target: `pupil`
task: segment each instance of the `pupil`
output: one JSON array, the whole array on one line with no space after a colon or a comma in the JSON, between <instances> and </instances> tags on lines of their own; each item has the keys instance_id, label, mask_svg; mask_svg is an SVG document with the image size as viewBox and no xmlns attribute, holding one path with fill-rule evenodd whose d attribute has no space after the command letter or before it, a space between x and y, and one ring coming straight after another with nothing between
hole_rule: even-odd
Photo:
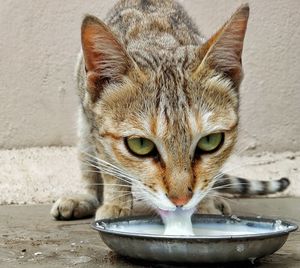
<instances>
[{"instance_id":1,"label":"pupil","mask_svg":"<svg viewBox=\"0 0 300 268\"><path fill-rule=\"evenodd\" d=\"M140 139L140 144L142 148L144 145L144 139Z\"/></svg>"}]
</instances>

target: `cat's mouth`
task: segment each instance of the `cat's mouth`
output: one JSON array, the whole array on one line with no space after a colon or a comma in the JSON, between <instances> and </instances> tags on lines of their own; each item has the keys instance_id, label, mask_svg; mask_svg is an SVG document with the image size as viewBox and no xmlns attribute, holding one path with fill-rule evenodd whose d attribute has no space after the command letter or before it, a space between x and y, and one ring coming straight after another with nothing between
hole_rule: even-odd
<instances>
[{"instance_id":1,"label":"cat's mouth","mask_svg":"<svg viewBox=\"0 0 300 268\"><path fill-rule=\"evenodd\" d=\"M177 211L186 211L187 214L191 211L193 211L194 212L199 204L203 199L205 196L204 192L195 193L192 197L186 204L178 206L173 203L166 195L161 192L153 198L153 197L148 199L151 199L148 201L152 201L152 204L157 211L159 215L168 215Z\"/></svg>"}]
</instances>

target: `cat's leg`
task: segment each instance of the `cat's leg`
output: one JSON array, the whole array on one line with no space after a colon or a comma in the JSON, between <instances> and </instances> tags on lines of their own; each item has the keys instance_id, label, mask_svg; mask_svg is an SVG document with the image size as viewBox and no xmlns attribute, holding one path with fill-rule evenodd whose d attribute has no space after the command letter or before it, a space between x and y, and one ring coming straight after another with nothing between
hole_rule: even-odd
<instances>
[{"instance_id":1,"label":"cat's leg","mask_svg":"<svg viewBox=\"0 0 300 268\"><path fill-rule=\"evenodd\" d=\"M103 203L98 209L95 216L96 220L108 218L114 218L123 216L127 216L131 214L133 206L133 200L131 190L131 186L119 179L110 175L104 174L103 176L104 186L103 199Z\"/></svg>"},{"instance_id":2,"label":"cat's leg","mask_svg":"<svg viewBox=\"0 0 300 268\"><path fill-rule=\"evenodd\" d=\"M230 215L231 213L231 209L229 204L221 197L206 197L205 199L201 201L197 209L197 212L203 214L213 214Z\"/></svg>"},{"instance_id":3,"label":"cat's leg","mask_svg":"<svg viewBox=\"0 0 300 268\"><path fill-rule=\"evenodd\" d=\"M93 138L90 134L90 127L83 112L80 113L79 134L79 143L78 147L79 155L79 160L82 178L86 184L86 194L74 195L66 195L58 199L53 205L50 214L55 218L61 220L79 219L94 216L96 210L102 202L102 179L99 170L95 167L94 142Z\"/></svg>"},{"instance_id":4,"label":"cat's leg","mask_svg":"<svg viewBox=\"0 0 300 268\"><path fill-rule=\"evenodd\" d=\"M96 162L91 159L90 151L88 156L85 152L80 152L79 161L80 159L81 173L81 178L85 181L86 185L86 194L68 195L63 196L56 201L53 205L50 213L54 218L62 220L77 219L89 217L92 217L102 200L102 181L101 176L98 169L88 164L89 163Z\"/></svg>"}]
</instances>

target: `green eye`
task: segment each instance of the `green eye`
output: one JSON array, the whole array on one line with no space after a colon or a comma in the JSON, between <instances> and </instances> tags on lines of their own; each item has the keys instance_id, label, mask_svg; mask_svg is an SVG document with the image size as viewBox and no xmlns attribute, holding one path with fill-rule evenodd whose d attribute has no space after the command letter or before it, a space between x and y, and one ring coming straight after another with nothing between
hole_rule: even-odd
<instances>
[{"instance_id":1,"label":"green eye","mask_svg":"<svg viewBox=\"0 0 300 268\"><path fill-rule=\"evenodd\" d=\"M153 142L148 139L144 138L127 138L126 141L128 147L131 152L137 155L144 156L148 155L149 154L155 150L155 146Z\"/></svg>"},{"instance_id":2,"label":"green eye","mask_svg":"<svg viewBox=\"0 0 300 268\"><path fill-rule=\"evenodd\" d=\"M201 151L208 152L215 150L222 142L223 140L223 133L215 133L206 136L200 139L197 145L197 146Z\"/></svg>"}]
</instances>

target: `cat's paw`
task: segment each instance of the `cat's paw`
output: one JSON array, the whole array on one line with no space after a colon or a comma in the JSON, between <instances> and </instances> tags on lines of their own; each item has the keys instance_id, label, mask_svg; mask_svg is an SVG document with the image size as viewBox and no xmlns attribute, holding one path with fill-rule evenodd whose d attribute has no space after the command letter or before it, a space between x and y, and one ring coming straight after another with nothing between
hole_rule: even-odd
<instances>
[{"instance_id":1,"label":"cat's paw","mask_svg":"<svg viewBox=\"0 0 300 268\"><path fill-rule=\"evenodd\" d=\"M223 215L231 215L232 213L232 211L230 205L221 197L218 197L214 198L214 205L217 210Z\"/></svg>"},{"instance_id":2,"label":"cat's paw","mask_svg":"<svg viewBox=\"0 0 300 268\"><path fill-rule=\"evenodd\" d=\"M213 198L209 198L202 201L198 207L197 212L203 214L213 214L226 215L230 215L231 213L231 209L229 205L223 198L219 197L215 197Z\"/></svg>"},{"instance_id":3,"label":"cat's paw","mask_svg":"<svg viewBox=\"0 0 300 268\"><path fill-rule=\"evenodd\" d=\"M97 211L96 210L95 220L106 219L111 218L115 218L125 216L129 216L131 213L131 208L126 207L122 207L118 205L105 204L100 207L99 207Z\"/></svg>"},{"instance_id":4,"label":"cat's paw","mask_svg":"<svg viewBox=\"0 0 300 268\"><path fill-rule=\"evenodd\" d=\"M90 195L86 194L88 195L78 195L62 197L57 200L53 205L51 209L50 213L55 219L60 220L64 220L79 219L93 216L99 204L98 200L94 196Z\"/></svg>"}]
</instances>

